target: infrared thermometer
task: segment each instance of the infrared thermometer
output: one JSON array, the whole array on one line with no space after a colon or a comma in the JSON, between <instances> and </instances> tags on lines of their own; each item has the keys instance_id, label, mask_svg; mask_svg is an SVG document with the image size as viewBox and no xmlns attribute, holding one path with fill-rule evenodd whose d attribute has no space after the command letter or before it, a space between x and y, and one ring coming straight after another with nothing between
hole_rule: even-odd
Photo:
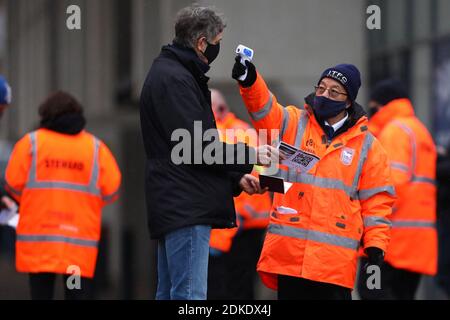
<instances>
[{"instance_id":1,"label":"infrared thermometer","mask_svg":"<svg viewBox=\"0 0 450 320\"><path fill-rule=\"evenodd\" d=\"M241 65L242 63L245 67L245 61L252 61L254 54L254 50L245 46L241 44L236 48L236 54L238 54L241 58ZM245 74L240 77L239 79L240 81L244 81L247 75L247 72L249 71L246 70Z\"/></svg>"}]
</instances>

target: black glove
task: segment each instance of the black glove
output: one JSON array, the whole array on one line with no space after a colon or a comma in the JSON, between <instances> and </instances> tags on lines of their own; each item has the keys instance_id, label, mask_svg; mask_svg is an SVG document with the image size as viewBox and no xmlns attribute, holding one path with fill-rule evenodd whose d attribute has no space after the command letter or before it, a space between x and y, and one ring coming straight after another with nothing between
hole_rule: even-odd
<instances>
[{"instance_id":1,"label":"black glove","mask_svg":"<svg viewBox=\"0 0 450 320\"><path fill-rule=\"evenodd\" d=\"M232 72L232 78L238 81L241 85L241 86L246 88L251 86L255 83L257 76L256 69L252 62L246 60L245 62L246 66L242 65L240 56L236 56L235 61ZM248 70L246 78L242 81L238 78L245 74L246 70Z\"/></svg>"},{"instance_id":2,"label":"black glove","mask_svg":"<svg viewBox=\"0 0 450 320\"><path fill-rule=\"evenodd\" d=\"M368 258L368 263L366 266L366 267L369 265L374 265L381 266L384 260L384 251L376 247L369 247L365 249L365 253L367 254Z\"/></svg>"}]
</instances>

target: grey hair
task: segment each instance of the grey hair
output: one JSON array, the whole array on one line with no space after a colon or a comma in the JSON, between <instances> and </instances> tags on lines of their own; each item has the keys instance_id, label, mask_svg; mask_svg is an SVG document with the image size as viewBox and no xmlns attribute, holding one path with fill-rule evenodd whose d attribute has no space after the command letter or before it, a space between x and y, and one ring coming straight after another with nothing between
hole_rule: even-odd
<instances>
[{"instance_id":1,"label":"grey hair","mask_svg":"<svg viewBox=\"0 0 450 320\"><path fill-rule=\"evenodd\" d=\"M202 7L197 5L193 5L182 9L178 12L175 23L175 37L174 42L187 47L195 48L198 39L205 36L208 42L212 42L225 28L226 24L221 14L219 14L211 7Z\"/></svg>"}]
</instances>

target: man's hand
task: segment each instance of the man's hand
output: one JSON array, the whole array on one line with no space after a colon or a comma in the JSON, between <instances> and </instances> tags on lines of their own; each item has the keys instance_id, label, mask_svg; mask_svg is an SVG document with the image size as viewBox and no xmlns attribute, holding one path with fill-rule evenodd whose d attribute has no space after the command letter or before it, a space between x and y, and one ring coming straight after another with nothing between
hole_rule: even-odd
<instances>
[{"instance_id":1,"label":"man's hand","mask_svg":"<svg viewBox=\"0 0 450 320\"><path fill-rule=\"evenodd\" d=\"M253 85L256 80L257 76L256 69L254 65L250 61L246 60L245 63L245 67L241 62L241 58L240 56L236 56L235 61L232 72L232 78L236 80L244 87L249 87ZM246 78L242 81L238 79L245 74L246 70L248 71Z\"/></svg>"},{"instance_id":2,"label":"man's hand","mask_svg":"<svg viewBox=\"0 0 450 320\"><path fill-rule=\"evenodd\" d=\"M262 166L269 167L273 164L278 164L280 161L280 156L282 160L283 159L284 159L282 155L280 155L279 150L276 148L269 145L264 145L256 148L256 157L257 164Z\"/></svg>"},{"instance_id":3,"label":"man's hand","mask_svg":"<svg viewBox=\"0 0 450 320\"><path fill-rule=\"evenodd\" d=\"M261 189L261 187L258 178L257 178L250 174L245 174L241 179L239 184L243 191L244 191L250 195L257 194L262 194L269 190L268 189L268 188Z\"/></svg>"},{"instance_id":4,"label":"man's hand","mask_svg":"<svg viewBox=\"0 0 450 320\"><path fill-rule=\"evenodd\" d=\"M18 209L18 207L14 200L7 196L2 196L1 199L2 206L9 210L14 212L17 213Z\"/></svg>"}]
</instances>

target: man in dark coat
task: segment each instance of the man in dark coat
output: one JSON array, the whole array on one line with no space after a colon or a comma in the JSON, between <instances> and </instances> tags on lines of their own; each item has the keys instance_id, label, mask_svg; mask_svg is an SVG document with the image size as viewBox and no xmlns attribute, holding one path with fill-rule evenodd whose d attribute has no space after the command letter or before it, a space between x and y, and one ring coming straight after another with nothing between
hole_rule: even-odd
<instances>
[{"instance_id":1,"label":"man in dark coat","mask_svg":"<svg viewBox=\"0 0 450 320\"><path fill-rule=\"evenodd\" d=\"M177 16L175 27L175 38L172 44L163 47L159 56L155 59L145 82L141 96L141 126L147 158L146 173L146 196L151 237L158 240L158 286L156 299L177 300L206 299L210 228L231 228L236 226L236 220L233 199L242 189L251 194L261 191L258 180L249 174L256 162L267 163L277 156L277 150L269 146L260 147L256 150L243 144L227 145L219 141L211 105L211 96L207 83L209 79L205 74L210 69L209 65L218 56L225 23L211 8L193 6L182 9Z\"/></svg>"}]
</instances>

